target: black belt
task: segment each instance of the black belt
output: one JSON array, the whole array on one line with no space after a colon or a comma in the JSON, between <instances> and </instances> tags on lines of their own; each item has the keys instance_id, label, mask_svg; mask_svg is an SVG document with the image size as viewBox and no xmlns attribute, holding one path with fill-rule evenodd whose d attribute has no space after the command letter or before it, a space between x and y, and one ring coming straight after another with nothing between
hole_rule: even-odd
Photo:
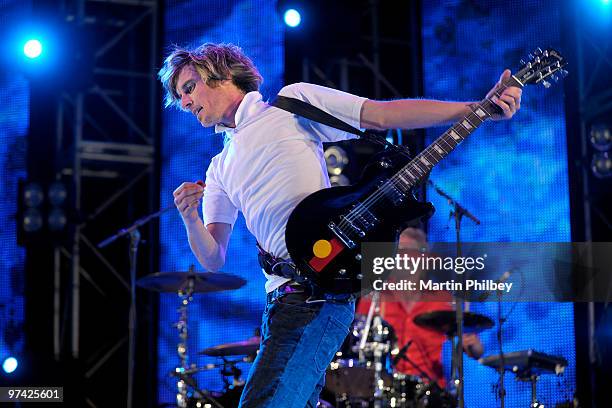
<instances>
[{"instance_id":1,"label":"black belt","mask_svg":"<svg viewBox=\"0 0 612 408\"><path fill-rule=\"evenodd\" d=\"M283 297L287 295L301 295L306 302L312 295L312 291L305 287L297 283L293 282L287 282L267 294L267 302L270 303L276 302L278 299Z\"/></svg>"}]
</instances>

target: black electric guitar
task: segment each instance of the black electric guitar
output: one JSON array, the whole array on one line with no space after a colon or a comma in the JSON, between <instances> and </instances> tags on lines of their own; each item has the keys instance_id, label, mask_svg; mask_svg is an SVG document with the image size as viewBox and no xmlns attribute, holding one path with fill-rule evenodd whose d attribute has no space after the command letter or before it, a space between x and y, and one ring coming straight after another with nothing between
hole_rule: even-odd
<instances>
[{"instance_id":1,"label":"black electric guitar","mask_svg":"<svg viewBox=\"0 0 612 408\"><path fill-rule=\"evenodd\" d=\"M291 214L286 227L286 244L292 259L296 264L302 275L326 292L337 294L362 293L361 242L397 242L400 231L415 221L427 219L434 213L434 206L430 203L417 202L412 192L413 188L423 181L435 165L445 157L492 115L499 112L499 107L488 98L480 103L472 105L470 113L456 123L413 159L408 159L403 155L384 152L365 168L360 182L351 186L324 189L310 195L300 202ZM568 74L563 68L566 64L563 57L553 49L542 50L538 48L529 57L529 62L521 61L521 68L497 89L497 97L506 87L542 83L548 88L550 79L557 80L557 75Z\"/></svg>"}]
</instances>

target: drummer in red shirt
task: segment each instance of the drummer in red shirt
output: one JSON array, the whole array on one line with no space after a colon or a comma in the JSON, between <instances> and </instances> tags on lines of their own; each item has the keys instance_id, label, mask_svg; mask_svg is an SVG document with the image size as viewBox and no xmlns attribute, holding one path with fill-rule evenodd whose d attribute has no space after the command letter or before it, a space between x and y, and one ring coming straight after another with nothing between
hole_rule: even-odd
<instances>
[{"instance_id":1,"label":"drummer in red shirt","mask_svg":"<svg viewBox=\"0 0 612 408\"><path fill-rule=\"evenodd\" d=\"M394 291L382 293L380 305L380 315L394 330L397 337L397 347L401 348L411 342L405 352L406 359L400 358L395 366L395 370L402 373L420 377L425 381L431 380L444 389L446 382L443 374L442 355L443 343L448 339L445 335L430 329L425 328L415 325L413 318L423 313L442 310L453 310L450 293L446 292L425 293L417 292L409 298L404 294ZM423 231L415 228L407 228L401 233L398 244L398 253L416 253L422 251L428 247L426 237ZM464 352L471 358L477 359L483 354L484 348L477 334L464 334L463 339ZM371 304L370 299L366 297L359 302L356 311L359 314L367 315Z\"/></svg>"}]
</instances>

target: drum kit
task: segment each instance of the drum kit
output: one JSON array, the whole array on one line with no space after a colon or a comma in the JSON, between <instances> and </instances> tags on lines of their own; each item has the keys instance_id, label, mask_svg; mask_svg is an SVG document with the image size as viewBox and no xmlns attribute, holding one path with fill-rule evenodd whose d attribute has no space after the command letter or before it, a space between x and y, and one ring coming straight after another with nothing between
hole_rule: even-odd
<instances>
[{"instance_id":1,"label":"drum kit","mask_svg":"<svg viewBox=\"0 0 612 408\"><path fill-rule=\"evenodd\" d=\"M379 296L375 292L367 316L358 315L353 323L352 329L326 374L326 389L324 394L328 399L335 398L335 407L385 407L416 408L431 407L448 408L456 406L456 399L448 392L426 377L426 373L421 376L409 375L399 372L395 367L400 359L405 359L412 363L405 353L411 342L399 347L393 328L379 314L377 305ZM455 316L454 311L435 311L417 315L414 319L416 325L453 337ZM472 313L466 313L465 327L467 332L476 333L492 327L494 323L488 317Z\"/></svg>"},{"instance_id":2,"label":"drum kit","mask_svg":"<svg viewBox=\"0 0 612 408\"><path fill-rule=\"evenodd\" d=\"M210 364L200 367L189 362L188 343L188 307L195 294L199 294L238 289L246 284L245 280L237 276L224 273L196 273L193 266L186 272L161 272L146 276L138 280L137 285L148 290L165 293L176 293L179 299L178 320L175 324L178 334L177 352L179 364L171 375L177 378L177 386L176 403L179 408L195 407L199 408L206 407L225 408L231 406L237 406L238 400L232 405L234 401L225 401L236 396L240 397L238 390L244 383L241 378L241 372L236 366L236 363L253 361L250 357L255 355L259 346L259 337L242 342L222 345L204 350L201 354L223 358L223 362L219 364ZM199 388L194 376L197 372L220 368L226 387L226 393L217 393L205 390ZM243 355L248 357L238 360L230 360L225 357ZM232 383L226 378L231 375L234 379Z\"/></svg>"},{"instance_id":3,"label":"drum kit","mask_svg":"<svg viewBox=\"0 0 612 408\"><path fill-rule=\"evenodd\" d=\"M376 306L378 296L374 293L368 316L356 316L348 335L326 372L326 383L319 406L324 407L360 408L373 407L423 408L428 407L450 408L457 406L457 400L452 394L426 378L400 373L394 367L400 359L409 360L405 353L409 344L399 348L394 330L380 315ZM138 279L137 285L147 290L178 294L178 320L174 325L178 333L177 353L179 364L171 375L177 378L176 404L178 408L197 407L209 407L222 408L237 407L244 384L242 373L236 364L253 362L259 348L260 338L258 334L243 341L221 344L199 351L200 355L219 358L222 362L199 367L189 362L188 343L188 307L196 294L238 289L247 282L242 278L224 273L195 273L192 266L188 272L161 272ZM538 375L552 370L558 374L567 364L566 359L530 351L504 355L505 359L498 356L491 356L481 360L481 364L496 368L503 366L522 379L531 381L533 386L532 403L536 403L535 386ZM434 311L417 315L413 320L417 325L452 337L456 332L455 311ZM196 372L219 369L225 388L219 392L200 389L195 378ZM470 312L464 312L464 333L478 333L493 326L493 321L488 317Z\"/></svg>"}]
</instances>

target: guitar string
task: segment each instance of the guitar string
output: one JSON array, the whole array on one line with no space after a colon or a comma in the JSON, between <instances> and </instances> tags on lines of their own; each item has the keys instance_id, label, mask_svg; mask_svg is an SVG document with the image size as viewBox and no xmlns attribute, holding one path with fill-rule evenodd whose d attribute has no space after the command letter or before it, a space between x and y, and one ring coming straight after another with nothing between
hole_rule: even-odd
<instances>
[{"instance_id":1,"label":"guitar string","mask_svg":"<svg viewBox=\"0 0 612 408\"><path fill-rule=\"evenodd\" d=\"M433 145L437 145L440 147L438 142L443 141L452 149L448 151L444 150L447 155L463 140L472 132L462 138L460 142L453 142L454 146L449 142L448 135L449 131L447 131L433 143L420 153L409 163L391 177L373 194L363 202L358 203L356 207L345 218L347 221L343 226L350 222L355 221L376 204L379 199L397 191L399 183L406 188L410 188L417 184L429 171L425 171L418 163L422 157L433 162L438 162L444 158L436 159L431 150ZM408 173L409 184L400 181L401 174ZM456 129L455 124L449 129L459 133ZM473 111L464 118L465 120ZM486 110L484 106L478 105ZM414 176L415 172L419 176ZM476 127L472 125L475 131ZM485 122L481 120L481 123Z\"/></svg>"},{"instance_id":2,"label":"guitar string","mask_svg":"<svg viewBox=\"0 0 612 408\"><path fill-rule=\"evenodd\" d=\"M456 125L466 119L469 115L474 113L474 109L461 120L457 122L430 145L420 153L409 163L391 177L375 192L362 202L358 202L355 208L351 209L338 225L339 228L344 228L356 221L367 212L374 216L370 210L372 208L383 198L397 189L396 183L399 181L399 174L408 169L408 174L413 174L416 168L422 169L415 163L426 154L432 154L427 151L441 139L444 139L451 130L455 130ZM499 98L502 92L509 87L510 80L506 83L502 84L498 90L493 94ZM478 104L478 107L483 108L487 114L491 115L484 106L487 101L492 105L496 106L489 98ZM413 187L421 181L422 177L429 173L429 171L419 177L415 177L414 184L406 186L408 189ZM451 151L455 148L477 128L472 125L474 129L459 141L454 147L449 145ZM450 151L446 152L446 149L442 149L449 155ZM480 124L484 123L483 119ZM444 158L443 156L438 162ZM479 119L478 116L474 116Z\"/></svg>"},{"instance_id":3,"label":"guitar string","mask_svg":"<svg viewBox=\"0 0 612 408\"><path fill-rule=\"evenodd\" d=\"M381 197L385 196L392 191L398 178L398 174L412 166L413 172L415 168L420 168L416 163L417 159L434 145L439 139L443 139L448 132L454 129L456 124L462 122L459 121L433 143L425 149L410 162L388 180L373 194L362 203L358 203L356 207L360 207L364 210L353 208L338 226L341 228L354 221L363 214L376 204ZM499 97L503 91L509 86L505 84L503 84L494 94ZM494 106L492 100L488 99L478 105L486 110L484 105L487 101ZM418 177L415 178L414 183L410 188L417 184L426 173ZM454 145L454 147L449 145L452 151L460 142ZM467 114L464 119L472 113L473 111ZM470 132L466 137L472 133ZM445 153L450 153L450 151Z\"/></svg>"},{"instance_id":4,"label":"guitar string","mask_svg":"<svg viewBox=\"0 0 612 408\"><path fill-rule=\"evenodd\" d=\"M399 173L403 170L408 169L410 166L413 170L415 169L419 169L422 171L421 167L419 167L417 163L418 161L417 159L426 154L432 154L428 151L433 147L431 146L436 145L439 140L443 140L451 149L450 151L445 151L447 150L443 149L447 155L449 153L461 142L457 143L456 142L454 146L453 146L443 139L446 137L448 141L448 135L449 131L447 131L433 143L429 146L422 152L418 155L409 163L403 168L391 177L390 178L385 184L389 182L397 181ZM494 106L495 106L488 98L486 101L478 105L481 107L488 113L487 108L484 106L486 102L489 102L489 105ZM360 204L369 204L369 200L377 198L375 193L368 199L362 203ZM457 123L450 128L450 130L454 130L457 132L456 127L455 129L456 124L461 122L462 121L458 121ZM473 114L473 111L466 115L464 119L471 114ZM421 179L417 178L412 182L417 182ZM463 141L469 134L467 136L463 137L462 138ZM502 87L499 91L503 91ZM420 176L422 177L424 174ZM482 120L481 123L483 122ZM389 186L384 186L387 187Z\"/></svg>"}]
</instances>

